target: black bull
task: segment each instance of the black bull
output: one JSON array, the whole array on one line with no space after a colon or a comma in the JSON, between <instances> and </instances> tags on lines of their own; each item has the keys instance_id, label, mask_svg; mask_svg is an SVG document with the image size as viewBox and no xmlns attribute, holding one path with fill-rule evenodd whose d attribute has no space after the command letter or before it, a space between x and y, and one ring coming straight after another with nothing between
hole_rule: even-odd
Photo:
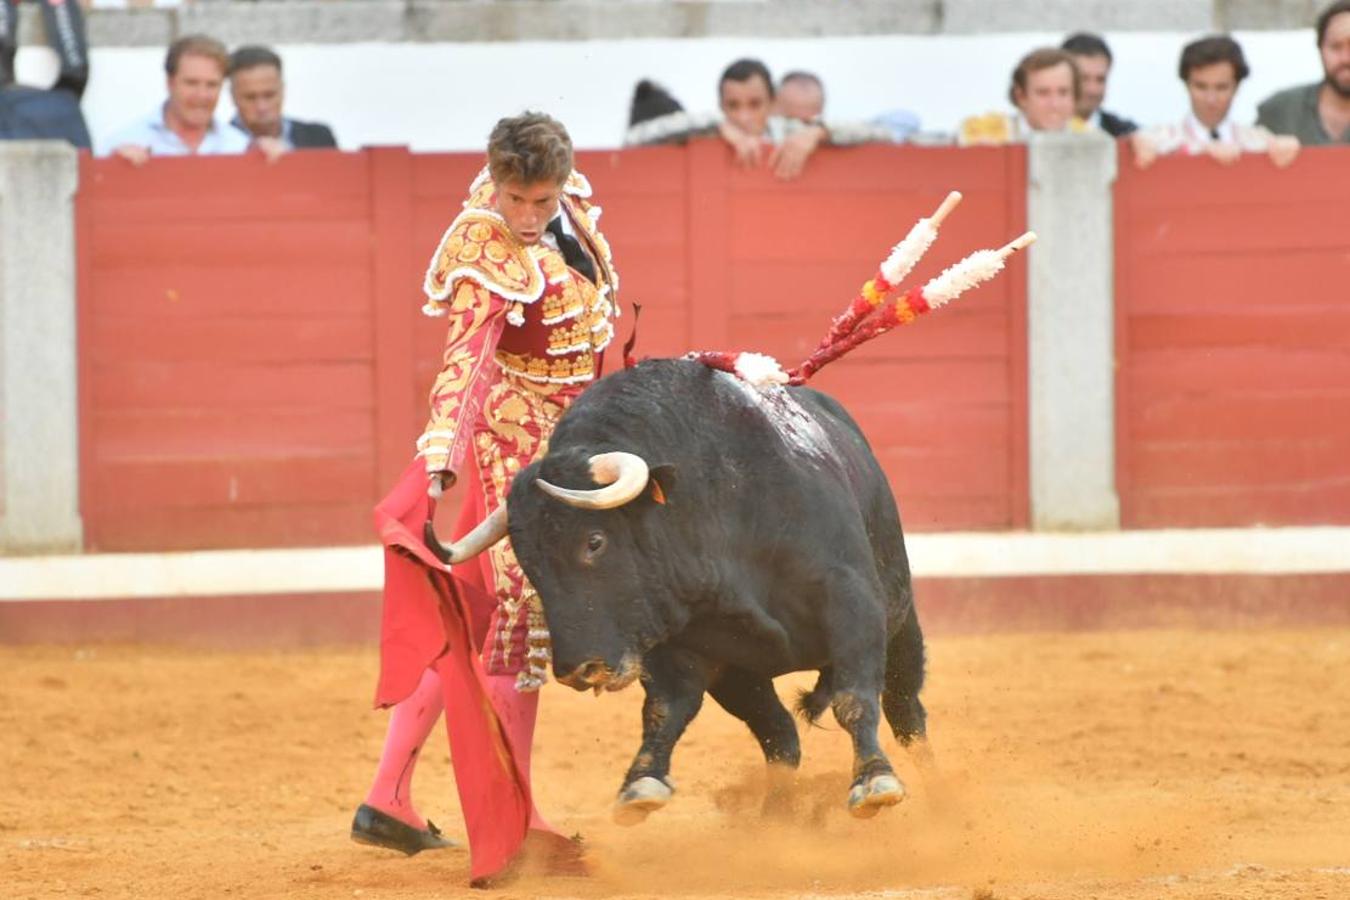
<instances>
[{"instance_id":1,"label":"black bull","mask_svg":"<svg viewBox=\"0 0 1350 900\"><path fill-rule=\"evenodd\" d=\"M575 689L617 690L640 678L645 690L642 744L623 782L615 812L618 822L635 823L670 800L670 754L707 694L750 727L774 773L800 764L800 743L794 721L773 690L772 677L794 671L819 670L818 684L799 698L798 710L813 722L828 706L853 740L854 764L848 806L862 818L902 799L904 791L877 739L882 710L900 744L927 759L925 712L918 696L923 681L924 653L899 515L887 481L858 426L835 400L811 388L758 387L694 361L652 360L605 378L586 391L563 416L551 438L548 454L517 475L508 497L509 531L516 556L540 596L552 640L554 674ZM639 458L640 476L619 506L586 509L599 484L616 479L592 458L615 451ZM767 809L786 802L783 790L771 788Z\"/></svg>"}]
</instances>

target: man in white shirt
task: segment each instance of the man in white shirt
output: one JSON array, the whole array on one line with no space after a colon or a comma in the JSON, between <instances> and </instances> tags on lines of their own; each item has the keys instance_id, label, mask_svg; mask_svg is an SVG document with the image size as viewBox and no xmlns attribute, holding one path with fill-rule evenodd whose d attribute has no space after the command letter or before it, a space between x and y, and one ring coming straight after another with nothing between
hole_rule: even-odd
<instances>
[{"instance_id":1,"label":"man in white shirt","mask_svg":"<svg viewBox=\"0 0 1350 900\"><path fill-rule=\"evenodd\" d=\"M229 53L221 42L203 35L190 35L177 40L169 47L165 63L168 98L162 106L144 118L122 129L104 142L105 151L121 156L140 166L152 156L175 156L243 153L249 148L249 139L238 129L215 119L214 115L224 82Z\"/></svg>"},{"instance_id":2,"label":"man in white shirt","mask_svg":"<svg viewBox=\"0 0 1350 900\"><path fill-rule=\"evenodd\" d=\"M1230 112L1239 84L1250 72L1240 45L1227 35L1214 35L1189 43L1182 51L1178 72L1186 86L1191 109L1181 123L1150 128L1130 136L1138 168L1147 168L1160 156L1182 151L1188 155L1207 155L1224 164L1234 163L1244 153L1266 153L1277 166L1283 167L1291 164L1301 148L1299 141L1291 136L1276 136L1263 127L1242 125L1231 120Z\"/></svg>"}]
</instances>

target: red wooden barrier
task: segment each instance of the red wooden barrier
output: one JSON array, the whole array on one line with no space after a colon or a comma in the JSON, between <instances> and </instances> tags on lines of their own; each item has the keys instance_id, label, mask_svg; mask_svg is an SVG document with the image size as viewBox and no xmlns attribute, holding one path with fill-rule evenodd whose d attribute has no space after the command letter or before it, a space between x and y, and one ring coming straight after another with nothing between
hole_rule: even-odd
<instances>
[{"instance_id":1,"label":"red wooden barrier","mask_svg":"<svg viewBox=\"0 0 1350 900\"><path fill-rule=\"evenodd\" d=\"M482 161L479 155L413 155L400 148L381 148L354 154L297 153L271 166L256 158L158 160L139 170L117 160L83 160L78 204L81 355L82 511L90 550L290 545L370 541L369 508L408 460L425 414L425 395L439 362L445 323L418 314L423 267ZM622 338L632 325L632 302L642 303L638 355L674 355L690 349L751 349L776 355L786 366L803 358L895 240L954 187L968 197L915 277L925 278L976 247L998 245L1025 227L1025 151L874 147L818 154L802 181L780 185L764 172L736 171L719 142L698 142L686 147L581 154L579 166L592 180L622 278ZM1025 273L1017 260L1000 280L912 328L898 330L823 372L815 383L840 397L860 420L893 482L907 526L915 530L1018 527L1027 523Z\"/></svg>"},{"instance_id":2,"label":"red wooden barrier","mask_svg":"<svg viewBox=\"0 0 1350 900\"><path fill-rule=\"evenodd\" d=\"M1310 148L1286 171L1278 171L1263 157L1244 158L1233 170L1204 159L1164 159L1142 174L1123 152L1116 190L1117 416L1117 483L1126 527L1350 523L1350 182L1347 152L1338 148Z\"/></svg>"}]
</instances>

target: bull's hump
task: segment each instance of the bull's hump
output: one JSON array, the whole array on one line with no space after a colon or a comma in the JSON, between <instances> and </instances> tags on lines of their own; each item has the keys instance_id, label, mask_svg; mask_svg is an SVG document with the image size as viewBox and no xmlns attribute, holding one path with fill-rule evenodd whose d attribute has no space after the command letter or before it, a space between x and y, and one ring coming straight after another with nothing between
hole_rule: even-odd
<instances>
[{"instance_id":1,"label":"bull's hump","mask_svg":"<svg viewBox=\"0 0 1350 900\"><path fill-rule=\"evenodd\" d=\"M832 458L834 454L833 442L815 416L809 411L783 386L774 384L762 386L755 386L730 373L718 371L714 374L723 386L749 406L757 411L790 451L809 458L822 461Z\"/></svg>"}]
</instances>

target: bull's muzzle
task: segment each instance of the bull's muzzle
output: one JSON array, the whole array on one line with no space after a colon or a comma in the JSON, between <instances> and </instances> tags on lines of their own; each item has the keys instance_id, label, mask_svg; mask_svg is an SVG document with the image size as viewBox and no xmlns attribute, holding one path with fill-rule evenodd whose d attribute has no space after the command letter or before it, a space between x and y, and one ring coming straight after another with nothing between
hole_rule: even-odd
<instances>
[{"instance_id":1,"label":"bull's muzzle","mask_svg":"<svg viewBox=\"0 0 1350 900\"><path fill-rule=\"evenodd\" d=\"M621 690L629 686L641 676L642 672L641 658L635 654L630 653L624 655L617 669L611 667L601 659L595 658L590 659L566 673L557 676L558 682L579 691L592 690L598 693L602 690L611 692Z\"/></svg>"},{"instance_id":2,"label":"bull's muzzle","mask_svg":"<svg viewBox=\"0 0 1350 900\"><path fill-rule=\"evenodd\" d=\"M560 683L579 691L602 687L612 677L612 669L601 659L590 659L565 674L558 675L557 679Z\"/></svg>"}]
</instances>

